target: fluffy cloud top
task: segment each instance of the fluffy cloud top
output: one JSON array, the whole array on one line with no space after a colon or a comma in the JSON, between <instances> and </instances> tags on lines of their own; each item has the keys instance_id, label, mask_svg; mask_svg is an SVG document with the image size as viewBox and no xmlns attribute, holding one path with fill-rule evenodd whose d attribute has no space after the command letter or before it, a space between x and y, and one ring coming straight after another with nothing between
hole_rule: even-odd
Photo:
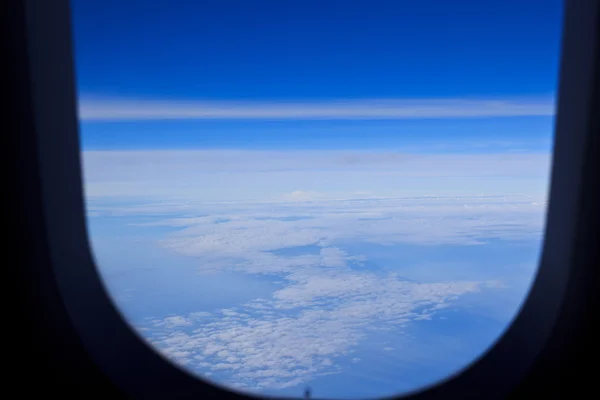
<instances>
[{"instance_id":1,"label":"fluffy cloud top","mask_svg":"<svg viewBox=\"0 0 600 400\"><path fill-rule=\"evenodd\" d=\"M169 218L139 225L167 226L178 229L160 242L162 246L197 259L201 273L227 271L276 277L281 286L268 298L256 299L232 308L156 318L140 326L146 338L167 357L199 374L238 388L255 390L280 389L305 383L317 377L342 371L341 358L350 356L353 364L361 360L354 355L356 347L373 331L401 330L409 324L433 318L438 311L447 308L462 295L504 287L500 281L448 281L424 283L403 280L396 273L369 269L365 255L344 248L344 242L366 242L385 244L405 243L477 245L492 237L510 240L539 237L543 224L544 199L514 197L436 198L410 199L400 198L327 201L305 201L269 203L188 204L189 217ZM130 207L131 214L140 216L140 208ZM149 207L141 211L153 215L156 209ZM381 351L392 351L391 346L382 347ZM198 216L200 210L208 215Z\"/></svg>"}]
</instances>

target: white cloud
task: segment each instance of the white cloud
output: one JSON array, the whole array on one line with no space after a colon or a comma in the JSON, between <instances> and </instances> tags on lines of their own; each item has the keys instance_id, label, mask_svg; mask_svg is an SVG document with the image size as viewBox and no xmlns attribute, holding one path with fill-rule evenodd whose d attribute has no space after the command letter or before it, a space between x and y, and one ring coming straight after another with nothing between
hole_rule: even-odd
<instances>
[{"instance_id":1,"label":"white cloud","mask_svg":"<svg viewBox=\"0 0 600 400\"><path fill-rule=\"evenodd\" d=\"M320 249L320 254L321 258L320 263L322 266L329 267L343 267L346 265L346 261L349 259L348 254L344 251L338 248L332 247L325 247Z\"/></svg>"},{"instance_id":2,"label":"white cloud","mask_svg":"<svg viewBox=\"0 0 600 400\"><path fill-rule=\"evenodd\" d=\"M478 282L451 282L436 284L420 284L401 281L392 276L378 277L364 272L359 286L355 281L356 277L348 271L337 275L337 285L315 283L316 275L306 274L311 280L301 283L313 295L317 293L325 299L322 307L316 306L306 293L289 290L284 300L276 295L273 299L262 302L264 307L257 310L252 303L241 306L243 318L227 321L215 315L210 322L196 322L192 334L183 334L174 330L164 339L155 343L163 352L179 361L181 357L202 375L206 368L214 372L227 372L231 376L225 380L235 386L250 389L270 388L275 389L293 386L321 375L340 371L340 367L334 362L337 357L352 354L353 349L371 329L399 329L406 324L432 314L440 302L450 301L463 294L481 290ZM158 322L152 326L164 333L164 323ZM202 362L193 367L197 359L194 355L201 355ZM360 360L355 357L353 362Z\"/></svg>"},{"instance_id":3,"label":"white cloud","mask_svg":"<svg viewBox=\"0 0 600 400\"><path fill-rule=\"evenodd\" d=\"M169 328L185 326L189 326L192 325L190 321L185 318L181 316L171 316L165 318L161 321L159 322L155 322L155 324L163 326Z\"/></svg>"},{"instance_id":4,"label":"white cloud","mask_svg":"<svg viewBox=\"0 0 600 400\"><path fill-rule=\"evenodd\" d=\"M309 201L329 199L426 195L438 196L488 194L545 194L550 163L550 154L407 154L402 152L374 151L261 151L239 150L205 150L157 151L83 151L84 184L87 198L93 200L97 198L132 198L138 202L161 199L172 204L174 211L185 212L186 202L203 201Z\"/></svg>"},{"instance_id":5,"label":"white cloud","mask_svg":"<svg viewBox=\"0 0 600 400\"><path fill-rule=\"evenodd\" d=\"M89 98L84 96L79 103L79 118L84 121L158 120L211 119L401 119L428 118L465 118L531 116L549 116L554 114L554 102L552 98L476 99L369 99L299 102L281 101L274 102L210 101L205 102Z\"/></svg>"},{"instance_id":6,"label":"white cloud","mask_svg":"<svg viewBox=\"0 0 600 400\"><path fill-rule=\"evenodd\" d=\"M87 191L98 196L88 198L88 211L98 216L111 215L161 216L165 218L137 224L141 230L145 226L165 226L175 230L159 243L174 252L196 258L201 272L231 272L269 275L281 283L270 297L209 313L205 311L150 320L141 326L160 350L170 358L208 377L208 372L236 387L258 389L291 387L322 375L340 371L339 357L353 357L354 348L373 330L402 330L407 324L427 320L465 294L501 288L503 282L485 281L409 282L392 273L371 270L363 253L351 251L348 243L387 245L407 243L427 245L478 245L490 238L513 240L539 237L544 225L545 198L544 183L526 192L519 189L544 179L549 160L548 155L419 155L409 155L357 152L196 152L85 152L84 157ZM423 187L429 187L434 196L401 196L385 188L395 185L401 193L406 182L421 182L414 191L423 193ZM130 204L114 200L116 196L150 195L147 201ZM490 191L504 195L473 196L484 181ZM450 194L448 188L464 180L462 195Z\"/></svg>"},{"instance_id":7,"label":"white cloud","mask_svg":"<svg viewBox=\"0 0 600 400\"><path fill-rule=\"evenodd\" d=\"M318 197L319 193L315 192L295 191L294 192L287 194L282 195L282 198L286 200L293 201L309 201L314 199Z\"/></svg>"},{"instance_id":8,"label":"white cloud","mask_svg":"<svg viewBox=\"0 0 600 400\"><path fill-rule=\"evenodd\" d=\"M359 344L373 330L401 330L408 324L431 319L463 295L503 287L498 281L456 281L424 283L406 281L393 273L378 273L360 264L368 261L362 254L351 253L340 244L345 241L361 241L381 243L445 243L468 244L478 243L487 236L507 238L537 237L543 221L544 202L516 196L512 197L437 198L407 199L403 198L282 203L217 204L220 213L204 208L212 217L172 218L153 223L179 228L161 243L173 250L198 259L200 270L234 271L250 274L266 274L278 277L282 284L269 298L254 300L238 306L209 313L205 311L151 321L143 327L156 334L155 345L177 362L182 362L201 375L210 370L216 379L239 388L256 390L291 387L323 375L340 372L339 357L351 357ZM381 351L393 350L387 344Z\"/></svg>"},{"instance_id":9,"label":"white cloud","mask_svg":"<svg viewBox=\"0 0 600 400\"><path fill-rule=\"evenodd\" d=\"M189 256L195 256L211 262L206 264L219 268L218 258L228 259L223 265L240 271L273 273L279 271L289 272L301 266L319 265L333 267L343 267L347 262L362 263L361 254L348 254L336 244L356 241L388 245L404 243L413 244L481 244L488 238L496 238L514 240L540 237L544 223L545 201L532 202L528 196L473 198L369 199L361 201L331 201L300 203L221 206L221 214L216 214L211 218L175 218L153 223L180 229L161 242L167 248ZM279 249L307 245L318 246L319 253L287 256L270 253ZM295 218L278 218L279 215L297 216ZM225 222L215 223L219 219Z\"/></svg>"}]
</instances>

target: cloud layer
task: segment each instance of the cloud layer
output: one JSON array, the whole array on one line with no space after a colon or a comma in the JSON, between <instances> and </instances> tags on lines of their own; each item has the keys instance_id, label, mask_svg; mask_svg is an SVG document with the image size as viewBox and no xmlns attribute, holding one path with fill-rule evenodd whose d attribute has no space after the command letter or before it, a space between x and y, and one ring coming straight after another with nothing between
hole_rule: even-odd
<instances>
[{"instance_id":1,"label":"cloud layer","mask_svg":"<svg viewBox=\"0 0 600 400\"><path fill-rule=\"evenodd\" d=\"M379 119L457 118L507 117L524 116L551 116L554 112L553 98L484 99L370 99L323 101L279 101L275 102L255 101L218 101L175 101L116 99L99 99L83 97L80 101L79 116L82 121L171 120L200 119Z\"/></svg>"},{"instance_id":2,"label":"cloud layer","mask_svg":"<svg viewBox=\"0 0 600 400\"><path fill-rule=\"evenodd\" d=\"M355 349L373 332L401 332L411 324L430 319L464 295L504 288L504 271L491 271L474 279L444 279L432 273L421 274L419 282L400 277L397 266L376 265L362 249L372 246L479 246L494 240L534 242L543 232L549 155L543 154L411 154L375 151L286 151L198 150L194 151L85 151L83 157L89 217L123 216L141 218L134 224L140 229L155 227L166 228L170 233L156 243L173 252L196 260L199 274L243 274L265 277L278 287L270 296L249 301L232 308L160 315L136 325L144 337L169 358L198 374L241 389L270 390L296 386L321 376L342 372L345 366L362 362Z\"/></svg>"},{"instance_id":3,"label":"cloud layer","mask_svg":"<svg viewBox=\"0 0 600 400\"><path fill-rule=\"evenodd\" d=\"M352 151L328 150L316 151L184 150L175 151L157 150L153 151L83 151L84 180L87 197L141 197L145 198L168 197L178 200L229 201L293 199L298 196L314 198L353 198L422 195L529 194L544 195L549 173L550 154L417 154L383 151Z\"/></svg>"},{"instance_id":4,"label":"cloud layer","mask_svg":"<svg viewBox=\"0 0 600 400\"><path fill-rule=\"evenodd\" d=\"M187 217L168 218L137 224L141 226L165 226L178 229L159 243L172 251L196 258L199 273L233 272L266 276L278 282L279 288L270 297L256 299L232 308L153 318L138 326L143 335L168 358L220 383L247 390L274 390L303 384L317 377L344 371L341 359L361 362L355 353L356 347L373 331L401 331L412 323L429 319L463 295L502 287L501 280L453 280L433 282L414 282L403 279L393 270L374 268L365 255L352 249L356 243L371 243L379 245L409 244L434 245L444 244L477 245L492 239L518 240L538 238L543 226L544 202L521 196L508 197L434 198L403 198L321 201L301 199L274 203L188 203ZM156 215L162 204L151 206L90 207L100 215ZM381 351L390 351L389 346L382 346ZM163 204L169 211L173 204Z\"/></svg>"},{"instance_id":5,"label":"cloud layer","mask_svg":"<svg viewBox=\"0 0 600 400\"><path fill-rule=\"evenodd\" d=\"M259 299L236 308L221 310L212 314L198 313L149 321L150 342L166 356L176 362L189 367L204 376L225 375L217 380L240 389L255 390L280 389L305 383L319 376L340 372L342 368L336 359L353 354L354 348L372 330L400 329L410 322L431 318L436 311L445 308L458 296L480 290L484 284L476 282L449 282L437 284L420 284L403 282L392 276L378 277L368 274L353 274L346 271L318 278L316 274L307 274L308 280L296 283L279 292L270 300ZM314 298L316 290L319 296Z\"/></svg>"}]
</instances>

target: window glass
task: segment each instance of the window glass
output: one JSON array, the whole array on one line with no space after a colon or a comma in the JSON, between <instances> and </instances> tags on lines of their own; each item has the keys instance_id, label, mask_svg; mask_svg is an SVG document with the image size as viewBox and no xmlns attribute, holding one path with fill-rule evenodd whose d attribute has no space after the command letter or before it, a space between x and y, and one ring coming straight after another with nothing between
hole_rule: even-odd
<instances>
[{"instance_id":1,"label":"window glass","mask_svg":"<svg viewBox=\"0 0 600 400\"><path fill-rule=\"evenodd\" d=\"M318 398L359 398L388 396L425 387L459 371L485 352L510 324L528 292L536 271L543 237L551 158L562 5L556 0L287 1L75 0L72 4L82 153L88 229L96 262L107 291L133 329L167 359L206 380L232 389L271 395L302 396L306 389Z\"/></svg>"}]
</instances>

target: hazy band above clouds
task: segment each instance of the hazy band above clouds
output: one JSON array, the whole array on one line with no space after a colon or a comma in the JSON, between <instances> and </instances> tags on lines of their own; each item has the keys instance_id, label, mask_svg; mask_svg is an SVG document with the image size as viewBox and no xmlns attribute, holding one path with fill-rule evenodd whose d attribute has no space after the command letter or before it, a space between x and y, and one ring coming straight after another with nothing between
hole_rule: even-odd
<instances>
[{"instance_id":1,"label":"hazy band above clouds","mask_svg":"<svg viewBox=\"0 0 600 400\"><path fill-rule=\"evenodd\" d=\"M79 116L82 121L164 120L183 119L402 119L435 118L472 118L534 116L552 116L554 112L554 100L550 98L478 99L364 99L325 101L209 101L202 102L192 101L109 99L95 99L82 97L79 102Z\"/></svg>"},{"instance_id":2,"label":"hazy band above clouds","mask_svg":"<svg viewBox=\"0 0 600 400\"><path fill-rule=\"evenodd\" d=\"M272 151L230 150L183 150L113 151L83 151L82 156L86 196L113 197L123 196L185 198L207 201L222 201L288 199L356 197L382 196L413 195L448 195L481 193L488 194L505 194L514 193L544 195L548 182L551 159L550 153L530 154L411 154L388 152L363 151Z\"/></svg>"}]
</instances>

